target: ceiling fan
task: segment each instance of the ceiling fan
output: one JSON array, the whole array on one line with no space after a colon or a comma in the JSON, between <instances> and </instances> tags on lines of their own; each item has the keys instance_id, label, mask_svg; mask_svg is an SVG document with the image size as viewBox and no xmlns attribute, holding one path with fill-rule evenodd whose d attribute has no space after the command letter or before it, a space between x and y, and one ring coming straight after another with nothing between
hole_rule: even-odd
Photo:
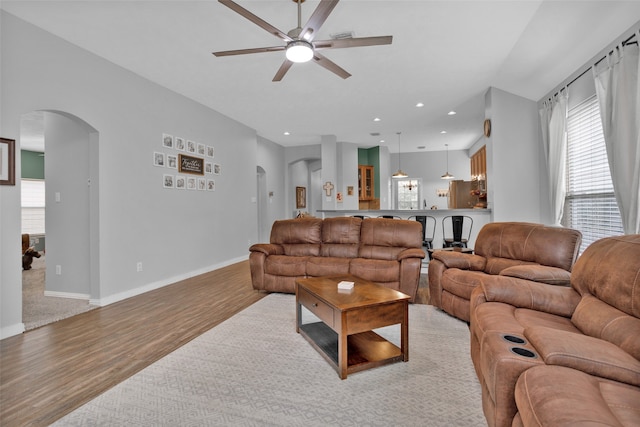
<instances>
[{"instance_id":1,"label":"ceiling fan","mask_svg":"<svg viewBox=\"0 0 640 427\"><path fill-rule=\"evenodd\" d=\"M298 26L286 33L278 29L231 0L218 0L218 1L270 33L287 43L283 46L277 46L213 52L216 57L258 53L280 51L286 51L286 58L274 77L273 82L280 81L295 62L306 62L312 59L319 65L334 73L344 79L349 78L351 74L318 52L327 49L383 45L392 43L392 36L386 36L336 39L316 41L313 40L321 26L340 0L322 0L305 25L301 27L301 4L306 0L293 0L298 6Z\"/></svg>"}]
</instances>

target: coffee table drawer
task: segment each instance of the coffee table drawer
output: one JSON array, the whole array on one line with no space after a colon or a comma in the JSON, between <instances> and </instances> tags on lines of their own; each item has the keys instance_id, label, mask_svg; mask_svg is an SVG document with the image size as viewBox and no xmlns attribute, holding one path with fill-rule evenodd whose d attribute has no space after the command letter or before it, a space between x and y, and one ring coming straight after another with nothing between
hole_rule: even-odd
<instances>
[{"instance_id":1,"label":"coffee table drawer","mask_svg":"<svg viewBox=\"0 0 640 427\"><path fill-rule=\"evenodd\" d=\"M324 302L303 289L298 289L298 298L299 302L320 319L328 326L332 328L334 327L334 312L332 308Z\"/></svg>"}]
</instances>

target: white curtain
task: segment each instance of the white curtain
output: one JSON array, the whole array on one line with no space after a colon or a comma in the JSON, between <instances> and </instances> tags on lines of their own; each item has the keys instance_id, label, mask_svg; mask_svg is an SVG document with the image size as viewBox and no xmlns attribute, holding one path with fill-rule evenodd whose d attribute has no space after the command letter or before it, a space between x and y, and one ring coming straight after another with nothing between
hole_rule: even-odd
<instances>
[{"instance_id":1,"label":"white curtain","mask_svg":"<svg viewBox=\"0 0 640 427\"><path fill-rule=\"evenodd\" d=\"M551 212L553 216L554 225L560 226L562 218L566 191L566 165L568 98L567 90L563 89L554 97L544 102L543 107L540 112L544 150L547 166Z\"/></svg>"},{"instance_id":2,"label":"white curtain","mask_svg":"<svg viewBox=\"0 0 640 427\"><path fill-rule=\"evenodd\" d=\"M638 43L617 47L612 54L608 55L607 60L593 68L603 127L604 136L615 196L620 210L623 227L625 234L640 234L640 90L639 73L640 59ZM640 40L640 33L637 33L636 40Z\"/></svg>"}]
</instances>

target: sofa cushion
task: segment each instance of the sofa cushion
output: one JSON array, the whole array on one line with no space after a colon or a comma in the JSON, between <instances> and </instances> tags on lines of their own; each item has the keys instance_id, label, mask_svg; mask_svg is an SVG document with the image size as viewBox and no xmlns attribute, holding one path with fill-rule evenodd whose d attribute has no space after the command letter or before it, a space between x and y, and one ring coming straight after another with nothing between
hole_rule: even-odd
<instances>
[{"instance_id":1,"label":"sofa cushion","mask_svg":"<svg viewBox=\"0 0 640 427\"><path fill-rule=\"evenodd\" d=\"M604 340L581 334L572 333L547 327L534 326L525 329L524 335L541 355L546 364L563 366L575 369L596 376L622 382L640 387L640 362L614 344Z\"/></svg>"},{"instance_id":2,"label":"sofa cushion","mask_svg":"<svg viewBox=\"0 0 640 427\"><path fill-rule=\"evenodd\" d=\"M336 257L323 256L321 257L310 257L306 262L306 274L309 276L318 277L322 276L345 275L350 273L350 264L351 260L350 258Z\"/></svg>"},{"instance_id":3,"label":"sofa cushion","mask_svg":"<svg viewBox=\"0 0 640 427\"><path fill-rule=\"evenodd\" d=\"M544 283L553 285L570 286L570 280L571 274L567 271L556 267L542 266L538 264L531 264L529 265L520 265L506 268L500 271L500 275L508 276Z\"/></svg>"},{"instance_id":4,"label":"sofa cushion","mask_svg":"<svg viewBox=\"0 0 640 427\"><path fill-rule=\"evenodd\" d=\"M474 249L476 254L489 258L495 257L513 259L561 268L570 271L577 257L581 239L581 233L575 230L559 227L551 227L538 224L518 222L497 222L484 225L479 233Z\"/></svg>"},{"instance_id":5,"label":"sofa cushion","mask_svg":"<svg viewBox=\"0 0 640 427\"><path fill-rule=\"evenodd\" d=\"M304 257L284 255L272 255L266 258L265 263L264 272L271 275L278 276L303 277L306 275L306 264L309 257Z\"/></svg>"},{"instance_id":6,"label":"sofa cushion","mask_svg":"<svg viewBox=\"0 0 640 427\"><path fill-rule=\"evenodd\" d=\"M285 255L300 256L318 256L320 253L322 219L314 218L300 218L295 219L275 221L272 227L270 239L270 243L282 245Z\"/></svg>"},{"instance_id":7,"label":"sofa cushion","mask_svg":"<svg viewBox=\"0 0 640 427\"><path fill-rule=\"evenodd\" d=\"M572 369L556 366L540 366L526 370L518 379L515 389L515 397L521 425L530 426L634 426L640 425L640 388L626 385L591 376Z\"/></svg>"},{"instance_id":8,"label":"sofa cushion","mask_svg":"<svg viewBox=\"0 0 640 427\"><path fill-rule=\"evenodd\" d=\"M416 221L378 218L368 218L362 221L361 232L361 244L359 250L358 257L363 258L383 260L397 260L400 253L407 248L422 248L422 227L420 223Z\"/></svg>"},{"instance_id":9,"label":"sofa cushion","mask_svg":"<svg viewBox=\"0 0 640 427\"><path fill-rule=\"evenodd\" d=\"M503 270L514 267L526 265L535 266L540 264L516 259L496 257L487 257L484 269L485 273L492 275L496 275L500 274Z\"/></svg>"},{"instance_id":10,"label":"sofa cushion","mask_svg":"<svg viewBox=\"0 0 640 427\"><path fill-rule=\"evenodd\" d=\"M579 258L575 265L571 280L573 287L583 295L587 293L627 314L640 319L640 261L640 234L636 234L602 239L590 245Z\"/></svg>"},{"instance_id":11,"label":"sofa cushion","mask_svg":"<svg viewBox=\"0 0 640 427\"><path fill-rule=\"evenodd\" d=\"M614 344L622 349L640 361L640 319L629 315L605 303L590 295L584 295L577 307L572 317L572 321L584 334L605 340Z\"/></svg>"},{"instance_id":12,"label":"sofa cushion","mask_svg":"<svg viewBox=\"0 0 640 427\"><path fill-rule=\"evenodd\" d=\"M356 258L351 260L350 269L351 274L364 279L379 283L384 282L398 282L400 265L395 261L376 260L363 258Z\"/></svg>"},{"instance_id":13,"label":"sofa cushion","mask_svg":"<svg viewBox=\"0 0 640 427\"><path fill-rule=\"evenodd\" d=\"M324 220L322 227L321 241L322 242L320 255L324 257L335 257L354 258L358 256L361 226L362 220L358 218L350 217L337 217L335 218L328 218Z\"/></svg>"}]
</instances>

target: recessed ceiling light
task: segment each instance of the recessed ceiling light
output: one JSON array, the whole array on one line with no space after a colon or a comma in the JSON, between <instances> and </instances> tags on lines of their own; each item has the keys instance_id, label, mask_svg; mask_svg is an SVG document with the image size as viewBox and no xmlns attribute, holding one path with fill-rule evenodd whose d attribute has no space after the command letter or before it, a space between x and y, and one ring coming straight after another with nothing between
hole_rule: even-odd
<instances>
[{"instance_id":1,"label":"recessed ceiling light","mask_svg":"<svg viewBox=\"0 0 640 427\"><path fill-rule=\"evenodd\" d=\"M290 132L286 131L284 133L285 136L289 136L290 134Z\"/></svg>"},{"instance_id":2,"label":"recessed ceiling light","mask_svg":"<svg viewBox=\"0 0 640 427\"><path fill-rule=\"evenodd\" d=\"M419 101L416 105L416 107L421 108L419 107L424 107L424 103L420 102Z\"/></svg>"},{"instance_id":3,"label":"recessed ceiling light","mask_svg":"<svg viewBox=\"0 0 640 427\"><path fill-rule=\"evenodd\" d=\"M439 133L444 134L448 133L447 132L446 130L443 130Z\"/></svg>"},{"instance_id":4,"label":"recessed ceiling light","mask_svg":"<svg viewBox=\"0 0 640 427\"><path fill-rule=\"evenodd\" d=\"M381 142L379 143L383 143L386 141L383 139L379 141Z\"/></svg>"},{"instance_id":5,"label":"recessed ceiling light","mask_svg":"<svg viewBox=\"0 0 640 427\"><path fill-rule=\"evenodd\" d=\"M453 110L449 112L448 111L448 115L455 115L457 114L455 110L454 112Z\"/></svg>"},{"instance_id":6,"label":"recessed ceiling light","mask_svg":"<svg viewBox=\"0 0 640 427\"><path fill-rule=\"evenodd\" d=\"M381 119L377 117L373 119L374 122L378 122L382 120Z\"/></svg>"}]
</instances>

